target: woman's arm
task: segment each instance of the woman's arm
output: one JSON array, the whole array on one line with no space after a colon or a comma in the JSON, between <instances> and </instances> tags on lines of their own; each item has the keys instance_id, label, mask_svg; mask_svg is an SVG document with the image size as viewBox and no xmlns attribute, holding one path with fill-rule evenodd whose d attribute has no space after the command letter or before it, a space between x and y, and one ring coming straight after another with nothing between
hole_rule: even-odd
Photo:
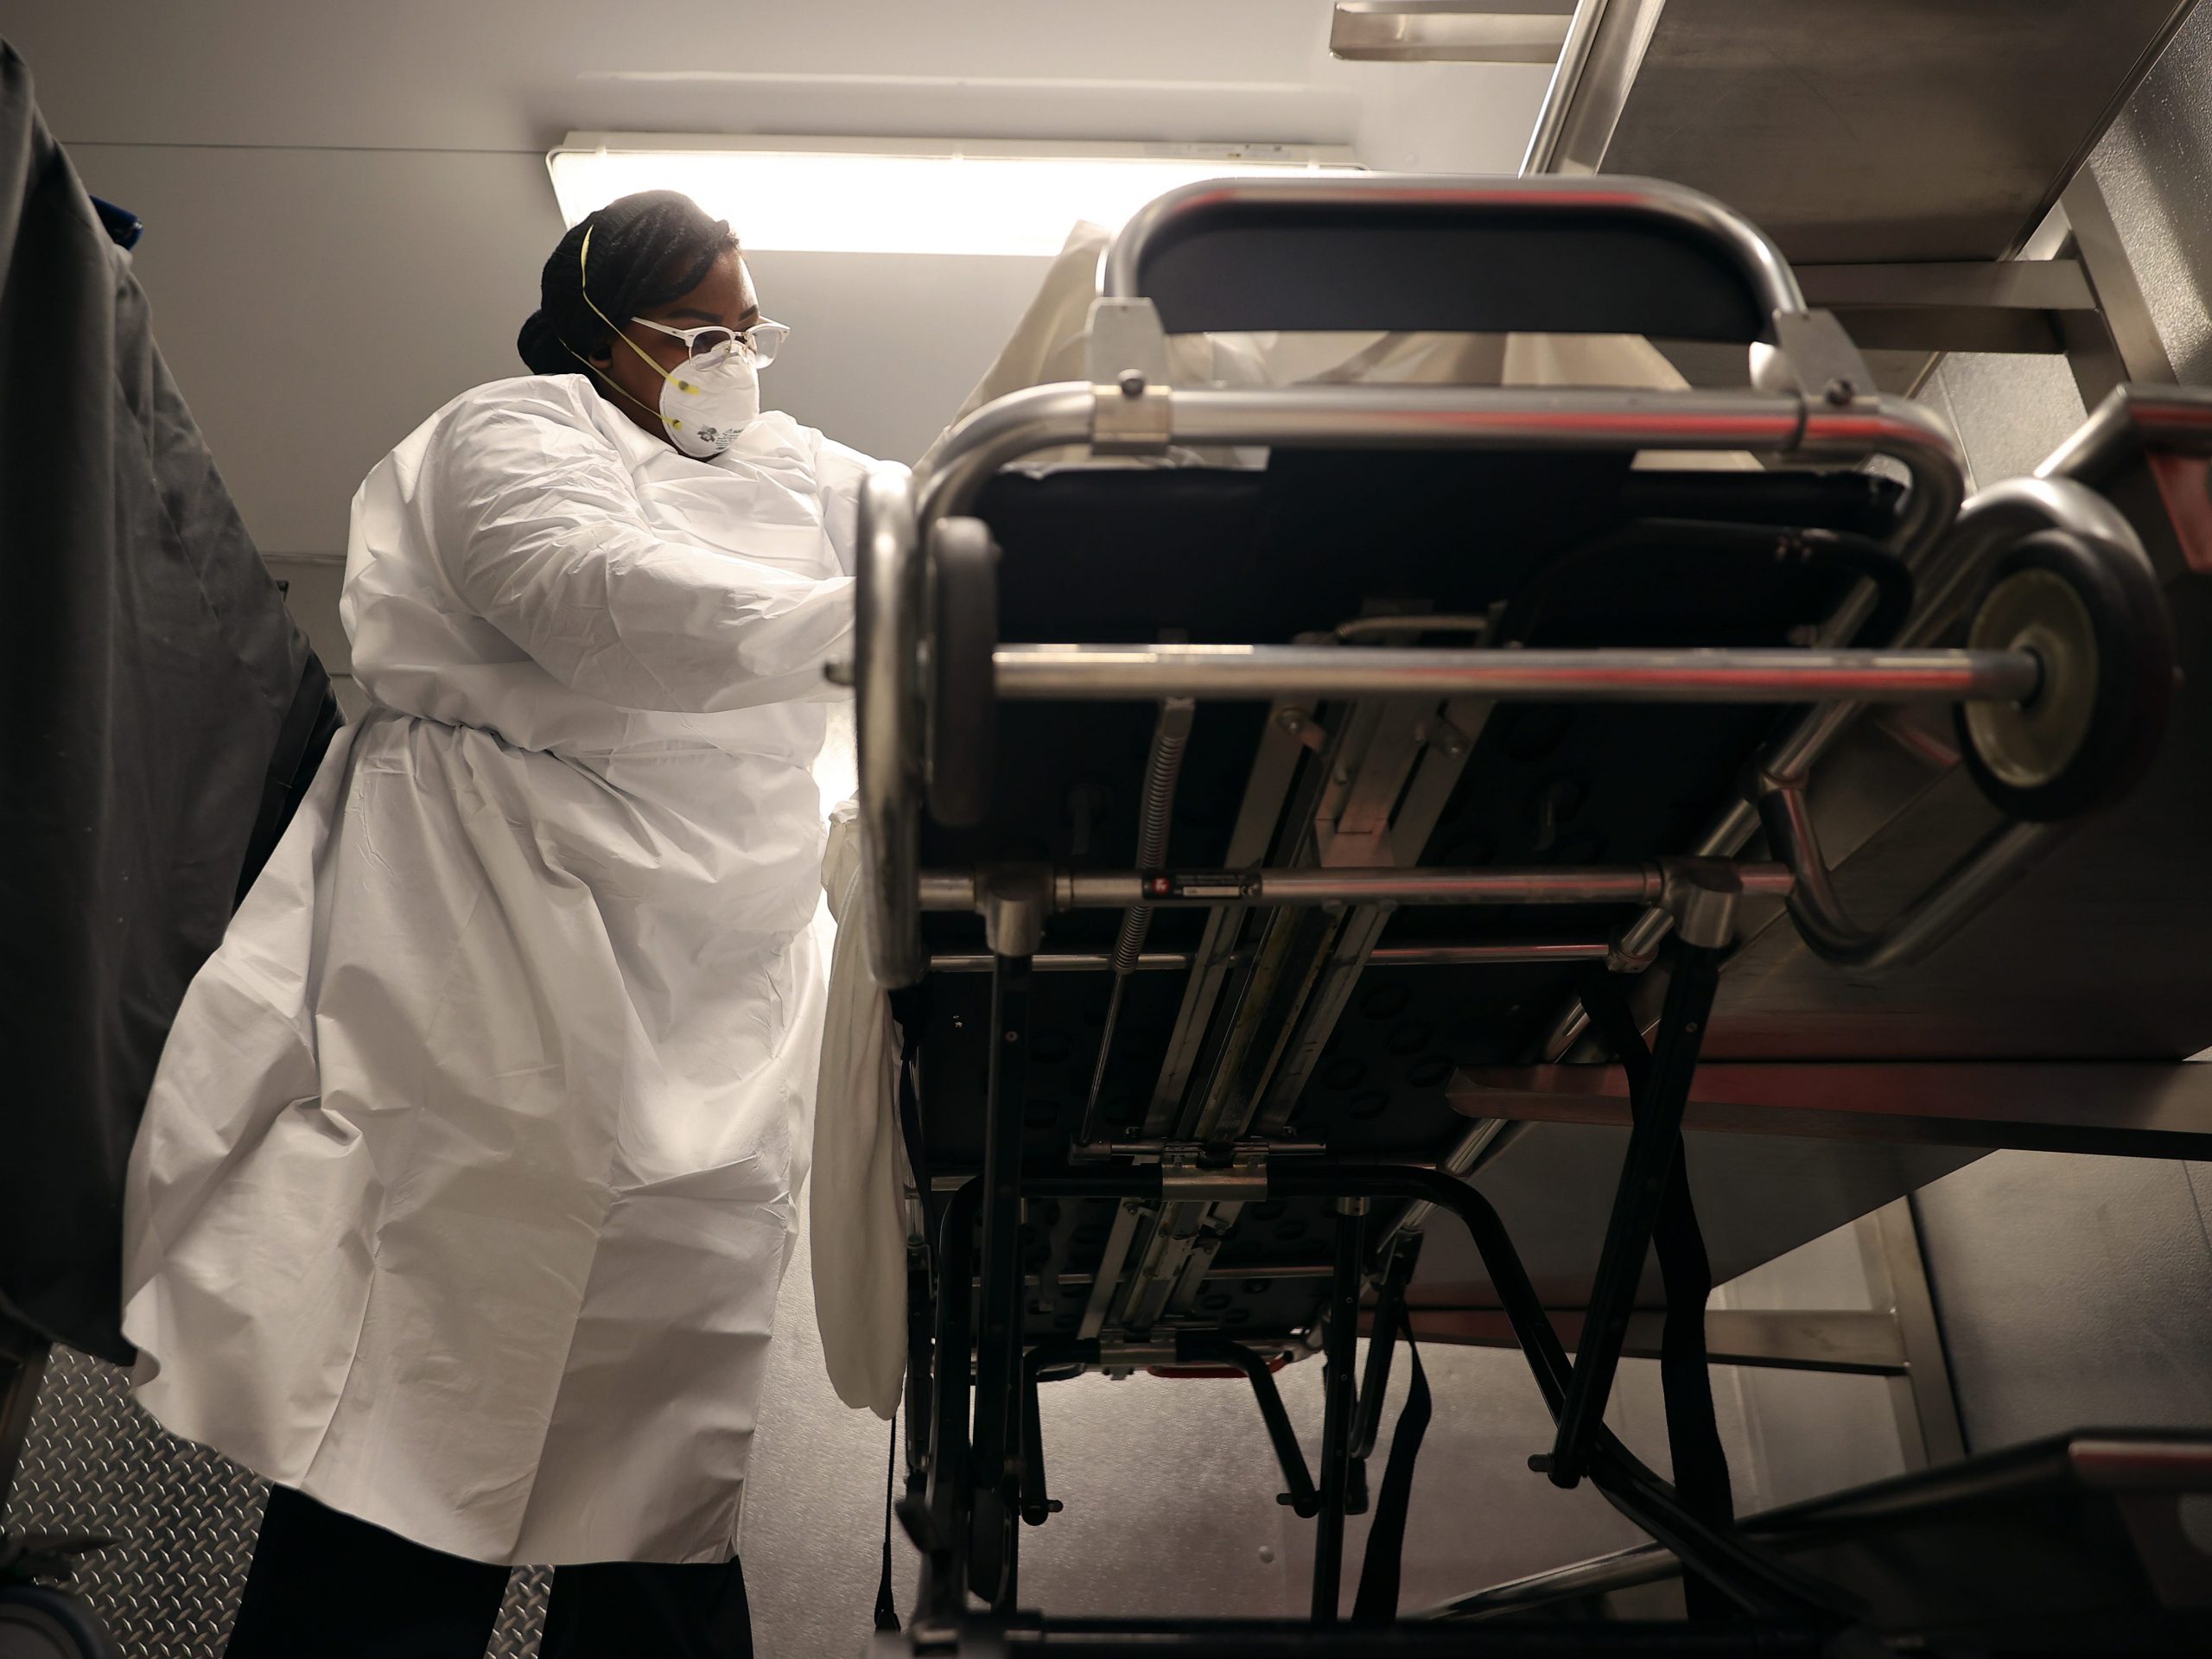
<instances>
[{"instance_id":1,"label":"woman's arm","mask_svg":"<svg viewBox=\"0 0 2212 1659\"><path fill-rule=\"evenodd\" d=\"M647 524L629 474L601 437L556 398L488 403L458 410L425 458L424 497L433 505L432 532L451 581L467 603L569 689L613 704L643 710L704 713L837 693L823 678L823 661L849 652L854 606L850 578L813 579L738 556L664 539Z\"/></svg>"},{"instance_id":2,"label":"woman's arm","mask_svg":"<svg viewBox=\"0 0 2212 1659\"><path fill-rule=\"evenodd\" d=\"M857 546L857 507L861 487L875 461L862 453L815 433L814 437L816 477L822 493L825 528L842 569L849 575L856 574Z\"/></svg>"}]
</instances>

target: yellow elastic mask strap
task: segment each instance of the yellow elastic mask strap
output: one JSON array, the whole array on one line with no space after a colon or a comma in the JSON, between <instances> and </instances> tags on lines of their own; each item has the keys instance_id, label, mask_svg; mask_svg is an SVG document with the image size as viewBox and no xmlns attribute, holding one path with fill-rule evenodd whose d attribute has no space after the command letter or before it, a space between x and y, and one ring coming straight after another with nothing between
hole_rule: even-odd
<instances>
[{"instance_id":1,"label":"yellow elastic mask strap","mask_svg":"<svg viewBox=\"0 0 2212 1659\"><path fill-rule=\"evenodd\" d=\"M591 372L600 377L608 387L654 417L672 427L680 427L680 423L646 405L613 379L612 376L563 341L564 348Z\"/></svg>"},{"instance_id":2,"label":"yellow elastic mask strap","mask_svg":"<svg viewBox=\"0 0 2212 1659\"><path fill-rule=\"evenodd\" d=\"M696 385L666 370L626 336L617 324L601 310L589 296L588 276L588 249L594 227L588 228L580 247L580 291L587 305L609 327L611 332L652 369L682 392L697 395L701 390ZM571 347L570 353L633 403L668 425L680 429L683 423L658 410L649 408Z\"/></svg>"}]
</instances>

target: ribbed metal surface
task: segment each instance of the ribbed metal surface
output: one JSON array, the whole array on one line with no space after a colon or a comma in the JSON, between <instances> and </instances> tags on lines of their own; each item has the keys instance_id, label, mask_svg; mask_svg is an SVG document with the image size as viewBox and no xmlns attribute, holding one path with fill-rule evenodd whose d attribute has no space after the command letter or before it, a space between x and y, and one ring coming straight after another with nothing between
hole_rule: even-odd
<instances>
[{"instance_id":1,"label":"ribbed metal surface","mask_svg":"<svg viewBox=\"0 0 2212 1659\"><path fill-rule=\"evenodd\" d=\"M104 1532L122 1541L86 1560L75 1585L109 1625L127 1659L218 1659L227 1637L259 1524L265 1487L256 1478L211 1451L170 1436L130 1401L120 1370L59 1349L48 1368L7 1518L10 1528ZM530 1568L512 1577L486 1659L525 1659L536 1651L550 1573Z\"/></svg>"},{"instance_id":2,"label":"ribbed metal surface","mask_svg":"<svg viewBox=\"0 0 2212 1659\"><path fill-rule=\"evenodd\" d=\"M2212 110L2212 9L2201 8L2185 22L2094 156L2094 173L2123 236L2130 262L2178 378L2184 385L2212 384L2212 229L2202 210L2212 162L2208 162L2204 137L2208 110Z\"/></svg>"},{"instance_id":3,"label":"ribbed metal surface","mask_svg":"<svg viewBox=\"0 0 2212 1659\"><path fill-rule=\"evenodd\" d=\"M109 1533L122 1541L84 1562L75 1587L97 1607L129 1659L196 1659L221 1653L261 1516L264 1488L253 1477L211 1452L168 1435L129 1401L122 1371L65 1350L56 1350L48 1370L9 1514L13 1526Z\"/></svg>"},{"instance_id":4,"label":"ribbed metal surface","mask_svg":"<svg viewBox=\"0 0 2212 1659\"><path fill-rule=\"evenodd\" d=\"M528 1567L512 1573L486 1659L527 1659L537 1652L552 1579L552 1568Z\"/></svg>"}]
</instances>

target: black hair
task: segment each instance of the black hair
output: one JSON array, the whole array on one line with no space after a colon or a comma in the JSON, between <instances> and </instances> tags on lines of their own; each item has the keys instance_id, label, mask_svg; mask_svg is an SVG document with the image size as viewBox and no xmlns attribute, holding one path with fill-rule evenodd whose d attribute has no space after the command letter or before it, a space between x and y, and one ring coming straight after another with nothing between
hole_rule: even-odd
<instances>
[{"instance_id":1,"label":"black hair","mask_svg":"<svg viewBox=\"0 0 2212 1659\"><path fill-rule=\"evenodd\" d=\"M720 257L738 245L727 221L709 219L690 198L677 192L657 189L623 197L587 216L564 235L542 268L540 307L522 324L516 346L527 368L537 374L588 372L578 359L602 356L612 347L612 330L599 313L619 322L678 298L700 283ZM588 304L582 251L588 232L590 236Z\"/></svg>"}]
</instances>

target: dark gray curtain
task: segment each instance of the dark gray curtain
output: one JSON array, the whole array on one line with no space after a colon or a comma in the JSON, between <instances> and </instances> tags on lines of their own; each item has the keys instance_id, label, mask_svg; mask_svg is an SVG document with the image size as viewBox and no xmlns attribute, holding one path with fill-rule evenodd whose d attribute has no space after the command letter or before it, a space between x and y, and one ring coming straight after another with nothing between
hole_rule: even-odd
<instances>
[{"instance_id":1,"label":"dark gray curtain","mask_svg":"<svg viewBox=\"0 0 2212 1659\"><path fill-rule=\"evenodd\" d=\"M164 1037L189 978L220 938L236 898L266 855L337 720L327 681L284 607L153 343L146 300L39 114L25 65L0 44L0 1313L105 1358L129 1360L118 1325L121 1182L131 1141Z\"/></svg>"}]
</instances>

